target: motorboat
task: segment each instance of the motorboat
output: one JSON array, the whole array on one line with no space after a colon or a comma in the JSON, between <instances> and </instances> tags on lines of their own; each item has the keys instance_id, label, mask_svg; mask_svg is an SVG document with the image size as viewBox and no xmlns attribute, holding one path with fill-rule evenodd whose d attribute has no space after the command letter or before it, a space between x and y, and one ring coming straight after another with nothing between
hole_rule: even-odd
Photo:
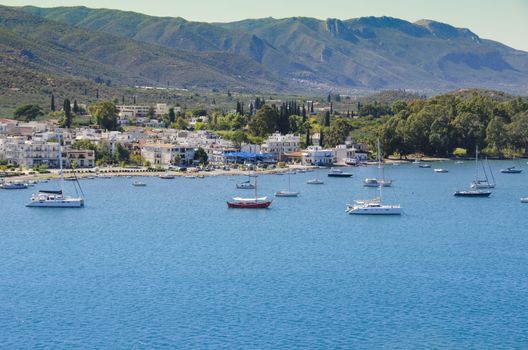
<instances>
[{"instance_id":1,"label":"motorboat","mask_svg":"<svg viewBox=\"0 0 528 350\"><path fill-rule=\"evenodd\" d=\"M26 189L28 188L28 184L23 182L17 181L13 181L15 182L7 182L1 185L1 188L4 189L9 190L22 189Z\"/></svg>"},{"instance_id":2,"label":"motorboat","mask_svg":"<svg viewBox=\"0 0 528 350\"><path fill-rule=\"evenodd\" d=\"M168 173L166 173L161 175L158 177L161 179L175 179L175 176Z\"/></svg>"},{"instance_id":3,"label":"motorboat","mask_svg":"<svg viewBox=\"0 0 528 350\"><path fill-rule=\"evenodd\" d=\"M134 181L132 184L133 186L138 187L145 187L146 185L146 183L139 181Z\"/></svg>"},{"instance_id":4,"label":"motorboat","mask_svg":"<svg viewBox=\"0 0 528 350\"><path fill-rule=\"evenodd\" d=\"M348 172L344 172L340 169L334 168L332 168L328 174L328 177L352 177L353 175L353 174Z\"/></svg>"},{"instance_id":5,"label":"motorboat","mask_svg":"<svg viewBox=\"0 0 528 350\"><path fill-rule=\"evenodd\" d=\"M430 168L432 167L428 164L421 163L417 166L420 168Z\"/></svg>"},{"instance_id":6,"label":"motorboat","mask_svg":"<svg viewBox=\"0 0 528 350\"><path fill-rule=\"evenodd\" d=\"M501 169L500 172L506 174L517 174L522 173L522 169L517 168L514 166L506 168L505 169Z\"/></svg>"},{"instance_id":7,"label":"motorboat","mask_svg":"<svg viewBox=\"0 0 528 350\"><path fill-rule=\"evenodd\" d=\"M372 178L366 178L363 185L366 187L377 187L381 186L386 187L390 187L392 184L392 180L388 180Z\"/></svg>"},{"instance_id":8,"label":"motorboat","mask_svg":"<svg viewBox=\"0 0 528 350\"><path fill-rule=\"evenodd\" d=\"M347 205L346 211L348 214L359 215L402 215L402 210L400 205L391 205L383 204L379 201L359 201L361 202L351 205Z\"/></svg>"},{"instance_id":9,"label":"motorboat","mask_svg":"<svg viewBox=\"0 0 528 350\"><path fill-rule=\"evenodd\" d=\"M364 181L364 186L367 187L377 187L381 186L386 187L390 187L392 184L392 180L386 180L385 177L384 168L381 159L381 155L379 151L378 153L378 171L379 173L381 169L381 177L379 178L366 178Z\"/></svg>"},{"instance_id":10,"label":"motorboat","mask_svg":"<svg viewBox=\"0 0 528 350\"><path fill-rule=\"evenodd\" d=\"M442 168L436 168L432 170L436 173L446 173L450 172L446 169Z\"/></svg>"},{"instance_id":11,"label":"motorboat","mask_svg":"<svg viewBox=\"0 0 528 350\"><path fill-rule=\"evenodd\" d=\"M521 198L520 201L522 203L528 203L528 197L523 197L525 198Z\"/></svg>"},{"instance_id":12,"label":"motorboat","mask_svg":"<svg viewBox=\"0 0 528 350\"><path fill-rule=\"evenodd\" d=\"M239 189L255 189L255 185L248 180L249 181L246 181L239 183L236 184L236 188Z\"/></svg>"},{"instance_id":13,"label":"motorboat","mask_svg":"<svg viewBox=\"0 0 528 350\"><path fill-rule=\"evenodd\" d=\"M320 185L325 183L323 181L316 178L315 179L311 179L306 181L307 184L316 185Z\"/></svg>"}]
</instances>

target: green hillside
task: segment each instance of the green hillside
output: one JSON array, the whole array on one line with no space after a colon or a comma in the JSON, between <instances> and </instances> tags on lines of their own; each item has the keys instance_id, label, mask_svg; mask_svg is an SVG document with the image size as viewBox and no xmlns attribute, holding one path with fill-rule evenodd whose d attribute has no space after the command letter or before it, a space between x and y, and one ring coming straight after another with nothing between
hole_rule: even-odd
<instances>
[{"instance_id":1,"label":"green hillside","mask_svg":"<svg viewBox=\"0 0 528 350\"><path fill-rule=\"evenodd\" d=\"M505 90L518 94L528 93L528 53L515 50L496 42L482 39L467 29L456 28L447 24L426 20L413 23L389 17L370 17L345 20L329 19L324 21L311 18L298 17L281 19L268 18L221 24L190 22L180 18L156 17L130 12L80 7L39 8L26 6L23 10L42 17L92 30L99 31L169 48L191 51L196 53L225 52L249 59L288 81L289 88L319 91L339 90L350 93L368 90L393 89L412 89L429 93L452 90L462 87L476 87Z\"/></svg>"}]
</instances>

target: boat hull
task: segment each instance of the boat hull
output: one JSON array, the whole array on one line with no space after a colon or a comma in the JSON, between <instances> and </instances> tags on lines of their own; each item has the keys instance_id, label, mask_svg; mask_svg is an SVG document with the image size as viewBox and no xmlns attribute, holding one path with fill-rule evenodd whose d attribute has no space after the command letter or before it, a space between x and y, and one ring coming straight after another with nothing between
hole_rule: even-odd
<instances>
[{"instance_id":1,"label":"boat hull","mask_svg":"<svg viewBox=\"0 0 528 350\"><path fill-rule=\"evenodd\" d=\"M299 192L289 191L279 191L275 193L276 198L277 197L297 197L299 194Z\"/></svg>"},{"instance_id":2,"label":"boat hull","mask_svg":"<svg viewBox=\"0 0 528 350\"><path fill-rule=\"evenodd\" d=\"M454 194L454 196L459 197L488 197L490 196L492 192L488 191L456 191Z\"/></svg>"},{"instance_id":3,"label":"boat hull","mask_svg":"<svg viewBox=\"0 0 528 350\"><path fill-rule=\"evenodd\" d=\"M346 178L351 177L354 175L350 173L330 173L329 172L328 177L341 177Z\"/></svg>"},{"instance_id":4,"label":"boat hull","mask_svg":"<svg viewBox=\"0 0 528 350\"><path fill-rule=\"evenodd\" d=\"M256 202L227 202L228 208L249 209L263 209L267 208L271 205L272 201Z\"/></svg>"},{"instance_id":5,"label":"boat hull","mask_svg":"<svg viewBox=\"0 0 528 350\"><path fill-rule=\"evenodd\" d=\"M312 185L320 185L324 184L324 182L319 180L309 180L305 183Z\"/></svg>"},{"instance_id":6,"label":"boat hull","mask_svg":"<svg viewBox=\"0 0 528 350\"><path fill-rule=\"evenodd\" d=\"M370 207L356 206L348 209L346 213L353 215L401 215L402 213L401 207L397 206L388 206L382 205L378 207Z\"/></svg>"},{"instance_id":7,"label":"boat hull","mask_svg":"<svg viewBox=\"0 0 528 350\"><path fill-rule=\"evenodd\" d=\"M49 201L43 200L45 201L33 201L26 205L28 207L37 207L58 208L80 208L84 207L84 200L61 200Z\"/></svg>"}]
</instances>

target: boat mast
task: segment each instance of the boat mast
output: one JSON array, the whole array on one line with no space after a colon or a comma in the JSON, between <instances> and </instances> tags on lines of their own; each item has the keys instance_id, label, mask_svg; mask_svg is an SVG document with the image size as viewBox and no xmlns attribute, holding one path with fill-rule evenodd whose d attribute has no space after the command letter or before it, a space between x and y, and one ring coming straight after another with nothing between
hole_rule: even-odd
<instances>
[{"instance_id":1,"label":"boat mast","mask_svg":"<svg viewBox=\"0 0 528 350\"><path fill-rule=\"evenodd\" d=\"M478 148L478 144L476 147L476 164L475 162L476 171L475 180L477 184L478 182L478 155L479 151Z\"/></svg>"},{"instance_id":2,"label":"boat mast","mask_svg":"<svg viewBox=\"0 0 528 350\"><path fill-rule=\"evenodd\" d=\"M377 143L378 161L378 173L381 166L381 156L380 145L379 138ZM380 202L381 204L382 196L382 191L383 183L380 181L378 181L379 195Z\"/></svg>"},{"instance_id":3,"label":"boat mast","mask_svg":"<svg viewBox=\"0 0 528 350\"><path fill-rule=\"evenodd\" d=\"M257 191L257 179L255 176L255 183L254 190L255 202L258 202Z\"/></svg>"},{"instance_id":4,"label":"boat mast","mask_svg":"<svg viewBox=\"0 0 528 350\"><path fill-rule=\"evenodd\" d=\"M60 182L61 192L64 193L63 186L63 177L64 179L63 173L62 156L61 137L60 130L61 129L57 128L57 135L59 146L59 158L60 176Z\"/></svg>"}]
</instances>

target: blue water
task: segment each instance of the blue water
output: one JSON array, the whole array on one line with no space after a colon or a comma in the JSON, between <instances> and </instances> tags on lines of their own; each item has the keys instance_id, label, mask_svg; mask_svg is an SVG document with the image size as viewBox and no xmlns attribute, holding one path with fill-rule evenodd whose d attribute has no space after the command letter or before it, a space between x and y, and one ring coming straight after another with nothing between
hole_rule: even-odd
<instances>
[{"instance_id":1,"label":"blue water","mask_svg":"<svg viewBox=\"0 0 528 350\"><path fill-rule=\"evenodd\" d=\"M528 196L528 174L512 175L496 174L508 162L492 162L498 185L491 198L454 198L452 191L466 188L473 175L473 163L455 164L448 162L435 165L450 169L450 174L438 174L412 165L386 166L387 176L396 180L393 187L384 192L387 203L400 203L406 213L401 217L363 217L344 214L347 201L375 196L378 190L362 187L362 178L376 174L377 168L353 168L354 178L328 178L321 172L326 185L312 186L304 184L314 173L292 175L292 188L302 191L299 198L277 198L269 210L228 210L224 201L235 195L248 195L252 192L234 189L241 177L163 180L145 177L146 188L133 187L129 178L82 180L87 199L85 209L40 209L24 207L33 190L0 191L0 348L92 348L113 349L148 348L247 348L251 349L304 348L528 348L528 205L519 203L520 196ZM260 195L271 195L274 191L287 188L287 176L259 176ZM37 185L43 188L54 187L52 183Z\"/></svg>"}]
</instances>

